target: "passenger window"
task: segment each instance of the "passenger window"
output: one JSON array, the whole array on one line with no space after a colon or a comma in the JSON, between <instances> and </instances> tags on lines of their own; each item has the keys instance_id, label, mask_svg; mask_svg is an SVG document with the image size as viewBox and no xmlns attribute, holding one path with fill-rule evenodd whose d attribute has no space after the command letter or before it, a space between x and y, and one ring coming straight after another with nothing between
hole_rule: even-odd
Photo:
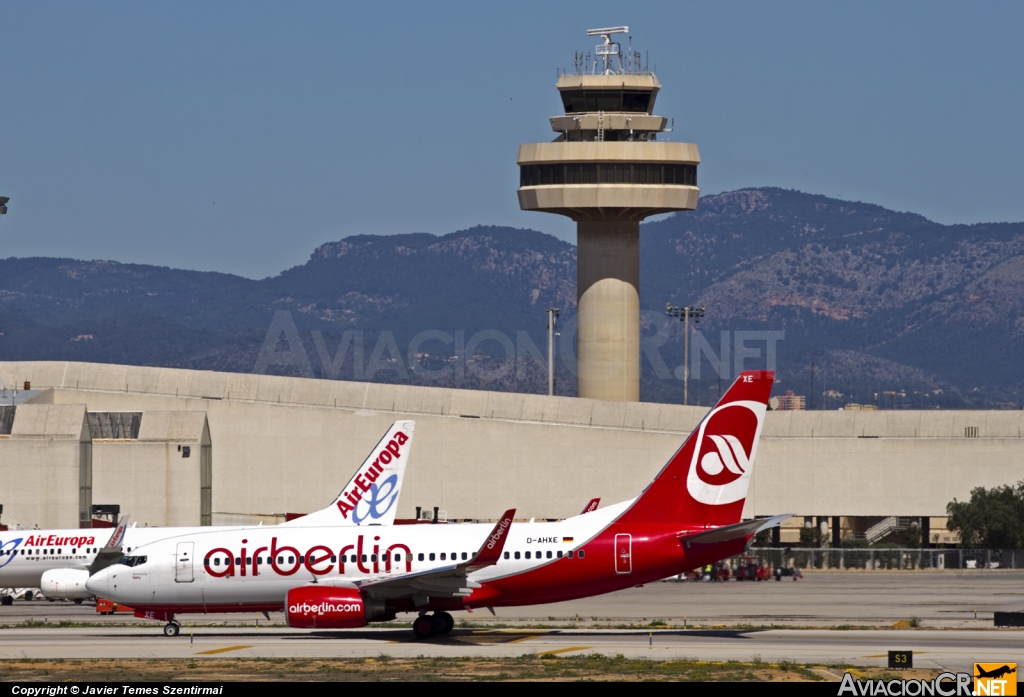
<instances>
[{"instance_id":1,"label":"passenger window","mask_svg":"<svg viewBox=\"0 0 1024 697\"><path fill-rule=\"evenodd\" d=\"M300 555L299 558L299 563L304 563L305 559L304 555Z\"/></svg>"},{"instance_id":2,"label":"passenger window","mask_svg":"<svg viewBox=\"0 0 1024 697\"><path fill-rule=\"evenodd\" d=\"M435 553L429 553L429 561L434 561L435 559Z\"/></svg>"},{"instance_id":3,"label":"passenger window","mask_svg":"<svg viewBox=\"0 0 1024 697\"><path fill-rule=\"evenodd\" d=\"M463 560L467 560L468 558L468 553L463 552L462 554L461 552L461 559Z\"/></svg>"},{"instance_id":4,"label":"passenger window","mask_svg":"<svg viewBox=\"0 0 1024 697\"><path fill-rule=\"evenodd\" d=\"M241 564L241 558L235 558L235 564L240 566Z\"/></svg>"},{"instance_id":5,"label":"passenger window","mask_svg":"<svg viewBox=\"0 0 1024 697\"><path fill-rule=\"evenodd\" d=\"M521 559L520 558L520 553L521 552L518 551L514 552L514 558L517 560Z\"/></svg>"},{"instance_id":6,"label":"passenger window","mask_svg":"<svg viewBox=\"0 0 1024 697\"><path fill-rule=\"evenodd\" d=\"M371 561L373 562L377 562L377 556L376 554L372 554L371 557Z\"/></svg>"},{"instance_id":7,"label":"passenger window","mask_svg":"<svg viewBox=\"0 0 1024 697\"><path fill-rule=\"evenodd\" d=\"M446 553L440 553L440 560L445 561L446 559Z\"/></svg>"},{"instance_id":8,"label":"passenger window","mask_svg":"<svg viewBox=\"0 0 1024 697\"><path fill-rule=\"evenodd\" d=\"M393 561L397 562L401 561L401 557L402 558L400 553L395 553L393 556ZM386 554L385 557L387 556Z\"/></svg>"},{"instance_id":9,"label":"passenger window","mask_svg":"<svg viewBox=\"0 0 1024 697\"><path fill-rule=\"evenodd\" d=\"M568 558L574 558L574 552L573 550L569 550L567 554Z\"/></svg>"},{"instance_id":10,"label":"passenger window","mask_svg":"<svg viewBox=\"0 0 1024 697\"><path fill-rule=\"evenodd\" d=\"M336 563L337 559L336 555L332 555L331 558L331 564Z\"/></svg>"},{"instance_id":11,"label":"passenger window","mask_svg":"<svg viewBox=\"0 0 1024 697\"><path fill-rule=\"evenodd\" d=\"M361 560L362 562L366 562L368 559L367 555L363 554L362 556L361 554Z\"/></svg>"},{"instance_id":12,"label":"passenger window","mask_svg":"<svg viewBox=\"0 0 1024 697\"><path fill-rule=\"evenodd\" d=\"M551 559L552 557L552 553L550 550L546 552L546 558Z\"/></svg>"},{"instance_id":13,"label":"passenger window","mask_svg":"<svg viewBox=\"0 0 1024 697\"><path fill-rule=\"evenodd\" d=\"M288 559L288 563L290 564L294 564L295 563L295 559L293 555L289 555Z\"/></svg>"},{"instance_id":14,"label":"passenger window","mask_svg":"<svg viewBox=\"0 0 1024 697\"><path fill-rule=\"evenodd\" d=\"M76 554L77 553L77 549L76 548L72 548L71 552L72 554Z\"/></svg>"},{"instance_id":15,"label":"passenger window","mask_svg":"<svg viewBox=\"0 0 1024 697\"><path fill-rule=\"evenodd\" d=\"M257 565L262 565L263 563L263 558L264 557L260 556L256 558L256 561Z\"/></svg>"},{"instance_id":16,"label":"passenger window","mask_svg":"<svg viewBox=\"0 0 1024 697\"><path fill-rule=\"evenodd\" d=\"M531 557L531 553L530 551L526 551L525 554L525 559L530 559Z\"/></svg>"},{"instance_id":17,"label":"passenger window","mask_svg":"<svg viewBox=\"0 0 1024 697\"><path fill-rule=\"evenodd\" d=\"M558 552L557 550L557 558L561 559L563 557L563 553L560 549Z\"/></svg>"},{"instance_id":18,"label":"passenger window","mask_svg":"<svg viewBox=\"0 0 1024 697\"><path fill-rule=\"evenodd\" d=\"M216 566L220 566L220 560L219 558L215 558L213 561L213 565Z\"/></svg>"},{"instance_id":19,"label":"passenger window","mask_svg":"<svg viewBox=\"0 0 1024 697\"><path fill-rule=\"evenodd\" d=\"M585 555L585 551L581 549L578 553L578 557L582 559Z\"/></svg>"},{"instance_id":20,"label":"passenger window","mask_svg":"<svg viewBox=\"0 0 1024 697\"><path fill-rule=\"evenodd\" d=\"M503 555L504 559L507 560L510 558L510 553L507 551L505 551Z\"/></svg>"},{"instance_id":21,"label":"passenger window","mask_svg":"<svg viewBox=\"0 0 1024 697\"><path fill-rule=\"evenodd\" d=\"M424 561L424 553L419 553L417 559L418 557L418 561Z\"/></svg>"},{"instance_id":22,"label":"passenger window","mask_svg":"<svg viewBox=\"0 0 1024 697\"><path fill-rule=\"evenodd\" d=\"M539 559L543 558L543 554L541 551L537 551L536 554L536 558Z\"/></svg>"}]
</instances>

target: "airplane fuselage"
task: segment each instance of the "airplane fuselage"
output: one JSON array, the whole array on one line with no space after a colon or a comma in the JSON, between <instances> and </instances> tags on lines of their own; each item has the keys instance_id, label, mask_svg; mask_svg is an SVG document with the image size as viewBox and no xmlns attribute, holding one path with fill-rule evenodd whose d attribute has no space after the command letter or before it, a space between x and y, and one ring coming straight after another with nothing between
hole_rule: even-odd
<instances>
[{"instance_id":1,"label":"airplane fuselage","mask_svg":"<svg viewBox=\"0 0 1024 697\"><path fill-rule=\"evenodd\" d=\"M393 576L441 569L471 560L494 527L490 524L378 526L348 529L333 527L286 530L271 528L181 535L137 548L133 554L147 559L135 566L116 565L103 572L104 581L90 580L90 588L104 596L136 608L166 610L176 613L281 610L288 590L305 584L352 585ZM424 590L430 609L454 609L547 603L600 594L664 578L706 563L699 553L686 553L678 538L685 530L668 526L624 526L613 522L631 501L563 521L512 525L499 562L469 574L467 584L456 597L441 597ZM389 607L400 612L418 608L410 598L395 598Z\"/></svg>"}]
</instances>

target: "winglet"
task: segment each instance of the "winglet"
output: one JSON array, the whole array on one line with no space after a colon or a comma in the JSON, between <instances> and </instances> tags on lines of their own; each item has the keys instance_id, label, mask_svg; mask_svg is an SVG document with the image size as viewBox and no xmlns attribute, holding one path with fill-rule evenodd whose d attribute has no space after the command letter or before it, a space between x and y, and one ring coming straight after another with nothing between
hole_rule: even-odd
<instances>
[{"instance_id":1,"label":"winglet","mask_svg":"<svg viewBox=\"0 0 1024 697\"><path fill-rule=\"evenodd\" d=\"M100 549L89 568L90 573L94 573L113 564L124 555L122 548L130 516L126 514L119 520L118 524L113 533L104 547Z\"/></svg>"},{"instance_id":2,"label":"winglet","mask_svg":"<svg viewBox=\"0 0 1024 697\"><path fill-rule=\"evenodd\" d=\"M516 509L509 509L502 515L478 552L467 565L467 570L472 571L496 564L500 558L513 520Z\"/></svg>"},{"instance_id":3,"label":"winglet","mask_svg":"<svg viewBox=\"0 0 1024 697\"><path fill-rule=\"evenodd\" d=\"M599 498L594 498L588 503L582 511L580 515L595 511L598 507L601 499Z\"/></svg>"}]
</instances>

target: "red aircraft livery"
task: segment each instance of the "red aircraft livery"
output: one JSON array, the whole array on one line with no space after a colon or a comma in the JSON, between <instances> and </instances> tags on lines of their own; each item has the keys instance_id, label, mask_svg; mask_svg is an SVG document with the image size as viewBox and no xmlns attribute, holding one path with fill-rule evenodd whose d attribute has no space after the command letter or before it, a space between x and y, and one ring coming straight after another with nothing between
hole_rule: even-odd
<instances>
[{"instance_id":1,"label":"red aircraft livery","mask_svg":"<svg viewBox=\"0 0 1024 697\"><path fill-rule=\"evenodd\" d=\"M753 535L789 517L740 522L774 374L766 371L745 371L637 498L598 509L596 500L579 515L559 522L513 523L514 508L499 517L497 524L339 526L331 523L294 529L262 527L185 534L140 546L119 563L92 575L86 586L96 594L139 609L138 615L168 622L164 632L173 637L179 630L173 616L179 613L284 611L289 624L296 627L351 628L394 618L400 612L415 612L414 632L421 638L452 631L452 610L551 603L605 593L661 579L741 553ZM398 437L384 440L364 479L368 489L375 462L407 457ZM338 504L365 490L357 480L358 491L346 489Z\"/></svg>"}]
</instances>

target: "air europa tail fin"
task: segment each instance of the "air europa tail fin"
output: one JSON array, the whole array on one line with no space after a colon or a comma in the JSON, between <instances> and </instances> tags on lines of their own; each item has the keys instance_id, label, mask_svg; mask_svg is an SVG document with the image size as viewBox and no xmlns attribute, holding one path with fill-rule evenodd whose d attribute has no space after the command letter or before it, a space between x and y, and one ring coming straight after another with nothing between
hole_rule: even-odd
<instances>
[{"instance_id":1,"label":"air europa tail fin","mask_svg":"<svg viewBox=\"0 0 1024 697\"><path fill-rule=\"evenodd\" d=\"M403 479L411 448L415 425L415 421L399 421L394 423L342 490L338 496L327 508L282 524L293 527L366 525L370 524L391 525L394 521Z\"/></svg>"},{"instance_id":2,"label":"air europa tail fin","mask_svg":"<svg viewBox=\"0 0 1024 697\"><path fill-rule=\"evenodd\" d=\"M734 524L740 521L754 462L767 404L774 378L773 371L744 371L707 415L627 512L620 518L620 522L637 522L675 524L688 528Z\"/></svg>"}]
</instances>

